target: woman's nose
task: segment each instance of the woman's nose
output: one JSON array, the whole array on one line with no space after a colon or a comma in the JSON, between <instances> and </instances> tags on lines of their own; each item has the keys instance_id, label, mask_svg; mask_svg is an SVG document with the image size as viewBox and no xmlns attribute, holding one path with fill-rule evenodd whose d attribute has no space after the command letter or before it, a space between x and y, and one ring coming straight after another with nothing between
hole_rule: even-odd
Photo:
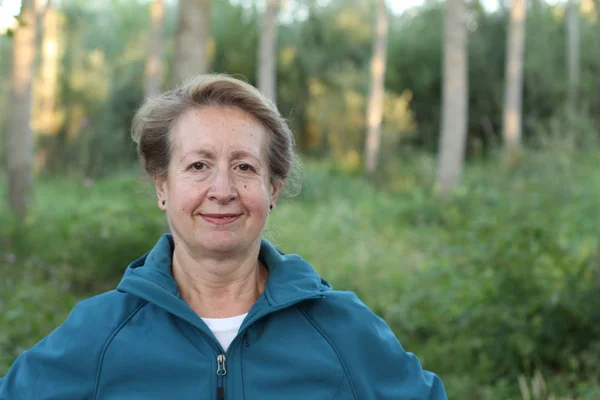
<instances>
[{"instance_id":1,"label":"woman's nose","mask_svg":"<svg viewBox=\"0 0 600 400\"><path fill-rule=\"evenodd\" d=\"M209 199L214 200L222 204L226 204L228 203L237 197L237 192L235 188L233 180L228 169L220 168L214 172L215 175L212 181L209 189L208 194Z\"/></svg>"}]
</instances>

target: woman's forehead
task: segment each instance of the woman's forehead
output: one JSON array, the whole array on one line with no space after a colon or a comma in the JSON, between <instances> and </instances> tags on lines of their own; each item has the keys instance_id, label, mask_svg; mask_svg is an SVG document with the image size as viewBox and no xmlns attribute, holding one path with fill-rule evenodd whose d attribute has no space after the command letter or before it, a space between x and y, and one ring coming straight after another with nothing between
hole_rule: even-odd
<instances>
[{"instance_id":1,"label":"woman's forehead","mask_svg":"<svg viewBox=\"0 0 600 400\"><path fill-rule=\"evenodd\" d=\"M186 112L178 122L174 130L173 145L186 155L190 153L202 153L206 156L214 156L218 153L224 151L238 155L248 153L258 156L265 152L268 133L262 124L254 117L241 109L232 107L208 107Z\"/></svg>"}]
</instances>

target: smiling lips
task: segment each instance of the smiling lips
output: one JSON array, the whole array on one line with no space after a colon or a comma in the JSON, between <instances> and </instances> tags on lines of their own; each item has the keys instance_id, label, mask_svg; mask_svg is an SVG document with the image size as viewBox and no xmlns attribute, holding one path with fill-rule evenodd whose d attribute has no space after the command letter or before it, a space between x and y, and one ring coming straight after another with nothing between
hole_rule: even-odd
<instances>
[{"instance_id":1,"label":"smiling lips","mask_svg":"<svg viewBox=\"0 0 600 400\"><path fill-rule=\"evenodd\" d=\"M201 217L208 222L214 224L218 225L222 225L229 224L237 220L242 214L201 214Z\"/></svg>"}]
</instances>

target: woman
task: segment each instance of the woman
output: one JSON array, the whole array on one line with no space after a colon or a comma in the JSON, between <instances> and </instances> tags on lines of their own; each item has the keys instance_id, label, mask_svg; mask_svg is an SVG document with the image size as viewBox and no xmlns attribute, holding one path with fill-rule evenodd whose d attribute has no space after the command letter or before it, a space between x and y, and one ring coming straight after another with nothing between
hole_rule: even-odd
<instances>
[{"instance_id":1,"label":"woman","mask_svg":"<svg viewBox=\"0 0 600 400\"><path fill-rule=\"evenodd\" d=\"M442 383L436 375L423 370L415 355L405 352L385 322L372 313L353 293L335 291L298 255L284 255L262 238L262 231L295 162L292 133L276 108L250 85L222 75L204 75L176 90L146 101L134 118L133 135L146 170L155 182L159 208L166 213L172 234L163 236L149 253L130 264L116 290L79 302L63 325L17 359L6 377L0 379L0 399L147 399L339 399L447 399Z\"/></svg>"}]
</instances>

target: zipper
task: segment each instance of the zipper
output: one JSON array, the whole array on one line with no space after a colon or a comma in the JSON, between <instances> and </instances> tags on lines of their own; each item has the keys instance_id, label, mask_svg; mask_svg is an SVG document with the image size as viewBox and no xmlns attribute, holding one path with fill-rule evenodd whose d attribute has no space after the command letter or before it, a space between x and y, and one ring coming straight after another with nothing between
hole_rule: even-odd
<instances>
[{"instance_id":1,"label":"zipper","mask_svg":"<svg viewBox=\"0 0 600 400\"><path fill-rule=\"evenodd\" d=\"M225 400L225 393L223 385L223 381L224 377L227 373L226 366L226 358L224 354L219 354L217 357L217 400Z\"/></svg>"}]
</instances>

